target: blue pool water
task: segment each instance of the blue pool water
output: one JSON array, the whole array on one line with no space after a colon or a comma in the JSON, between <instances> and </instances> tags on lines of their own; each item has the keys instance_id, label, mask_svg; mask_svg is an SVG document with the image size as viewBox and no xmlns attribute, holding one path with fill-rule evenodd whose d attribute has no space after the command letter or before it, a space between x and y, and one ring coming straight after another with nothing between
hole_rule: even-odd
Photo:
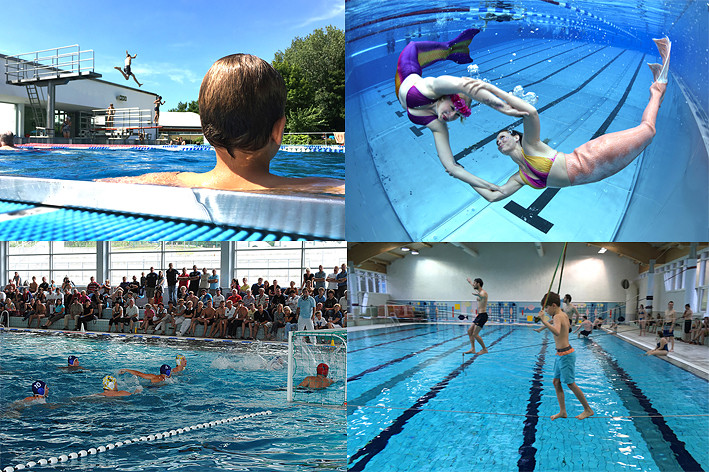
<instances>
[{"instance_id":1,"label":"blue pool water","mask_svg":"<svg viewBox=\"0 0 709 472\"><path fill-rule=\"evenodd\" d=\"M573 417L583 410L571 391L565 389L568 418L552 421L548 418L559 411L552 379L555 348L551 334L539 334L526 327L486 325L482 333L490 353L463 361L462 353L470 347L464 326L419 324L349 333L348 382L348 453L350 470L385 471L418 471L425 464L433 464L436 471L497 471L520 470L559 471L660 471L709 470L709 401L707 381L654 357L644 356L643 351L610 335L596 335L589 341L572 338L571 345L577 350L576 380L596 415L580 422Z\"/></svg>"},{"instance_id":2,"label":"blue pool water","mask_svg":"<svg viewBox=\"0 0 709 472\"><path fill-rule=\"evenodd\" d=\"M0 371L1 398L0 423L0 468L86 449L181 427L269 410L272 414L188 432L165 439L130 445L60 464L61 470L195 470L305 471L310 470L345 470L345 414L342 410L286 403L287 368L268 364L275 356L285 356L285 348L250 345L235 345L228 348L172 341L83 338L74 336L0 333L0 351L3 361ZM123 398L88 398L84 396L102 391L101 379L108 374L118 377L119 389L133 391L140 383L131 374L116 375L120 367L155 373L164 362L173 365L177 353L187 356L187 369L163 387L147 387L139 394ZM45 405L38 404L19 410L13 406L15 401L30 395L30 383L41 378L49 384L49 399ZM77 355L87 371L70 373L60 369L71 354Z\"/></svg>"},{"instance_id":3,"label":"blue pool water","mask_svg":"<svg viewBox=\"0 0 709 472\"><path fill-rule=\"evenodd\" d=\"M347 1L347 98L347 235L350 240L495 240L633 240L704 238L709 237L709 194L705 182L709 174L709 111L709 54L706 34L709 24L706 2L683 1L563 2L541 1L497 2L451 2L438 6L411 0L391 3L366 0ZM410 122L394 94L394 77L399 54L409 41L448 41L469 27L482 30L470 44L471 56L479 69L479 76L510 92L517 85L538 95L542 139L561 152L568 152L597 136L637 126L647 103L652 76L645 62L658 62L658 53L651 39L668 35L673 40L670 81L656 124L657 134L648 148L621 172L598 183L557 190L524 188L502 202L488 203L466 184L448 175L439 161L430 130ZM451 149L457 162L475 175L496 184L503 184L518 168L495 148L495 136L501 129L522 129L520 121L479 105L465 123L449 123ZM444 60L424 70L425 76L470 76L467 66ZM371 224L371 214L377 214L378 224Z\"/></svg>"},{"instance_id":4,"label":"blue pool water","mask_svg":"<svg viewBox=\"0 0 709 472\"><path fill-rule=\"evenodd\" d=\"M151 172L169 172L176 171L207 172L214 167L216 161L214 149L169 151L162 149L138 150L123 149L113 150L64 149L41 150L36 149L28 151L0 151L0 175L6 175L90 181L95 179L124 176L133 176ZM311 152L303 153L280 151L271 162L271 172L278 175L290 177L318 177L345 178L345 164L344 153Z\"/></svg>"}]
</instances>

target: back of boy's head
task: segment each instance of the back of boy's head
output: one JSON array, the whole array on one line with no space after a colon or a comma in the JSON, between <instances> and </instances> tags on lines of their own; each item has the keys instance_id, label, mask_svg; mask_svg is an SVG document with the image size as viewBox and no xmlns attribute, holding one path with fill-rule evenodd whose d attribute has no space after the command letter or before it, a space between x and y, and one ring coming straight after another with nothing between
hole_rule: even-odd
<instances>
[{"instance_id":1,"label":"back of boy's head","mask_svg":"<svg viewBox=\"0 0 709 472\"><path fill-rule=\"evenodd\" d=\"M286 91L285 82L279 73L267 62L255 56L247 54L235 54L221 58L215 62L206 74L202 82L199 95L199 111L204 136L213 146L225 148L233 158L233 150L252 152L262 148L268 144L274 124L285 114Z\"/></svg>"},{"instance_id":2,"label":"back of boy's head","mask_svg":"<svg viewBox=\"0 0 709 472\"><path fill-rule=\"evenodd\" d=\"M560 306L561 303L560 298L558 294L553 292L548 292L548 294L543 297L541 301L544 309L548 306L554 305Z\"/></svg>"}]
</instances>

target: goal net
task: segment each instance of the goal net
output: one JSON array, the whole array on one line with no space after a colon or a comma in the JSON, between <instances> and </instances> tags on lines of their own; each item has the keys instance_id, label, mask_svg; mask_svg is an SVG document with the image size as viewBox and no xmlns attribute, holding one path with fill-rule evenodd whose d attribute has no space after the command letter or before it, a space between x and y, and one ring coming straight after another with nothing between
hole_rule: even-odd
<instances>
[{"instance_id":1,"label":"goal net","mask_svg":"<svg viewBox=\"0 0 709 472\"><path fill-rule=\"evenodd\" d=\"M347 329L334 329L332 330L294 331L289 332L288 353L288 374L287 397L288 401L341 406L346 404L347 354ZM327 365L327 375L324 377L321 364ZM299 387L305 380L308 385ZM327 379L332 380L331 384Z\"/></svg>"}]
</instances>

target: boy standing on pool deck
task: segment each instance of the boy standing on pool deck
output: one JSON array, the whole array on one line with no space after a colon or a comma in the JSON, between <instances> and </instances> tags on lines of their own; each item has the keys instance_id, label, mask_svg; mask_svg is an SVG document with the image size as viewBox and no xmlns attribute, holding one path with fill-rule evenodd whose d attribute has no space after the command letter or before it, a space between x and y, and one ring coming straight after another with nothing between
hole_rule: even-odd
<instances>
[{"instance_id":1,"label":"boy standing on pool deck","mask_svg":"<svg viewBox=\"0 0 709 472\"><path fill-rule=\"evenodd\" d=\"M477 297L478 301L478 314L474 321L472 326L468 330L468 335L470 339L471 349L464 354L475 354L475 340L477 340L483 349L479 352L482 354L489 353L479 333L488 319L488 315L486 311L486 306L488 299L488 293L482 289L483 285L482 279L477 278L473 281L469 278L467 278L468 283L472 286L474 290L473 295Z\"/></svg>"},{"instance_id":2,"label":"boy standing on pool deck","mask_svg":"<svg viewBox=\"0 0 709 472\"><path fill-rule=\"evenodd\" d=\"M554 367L554 375L553 382L560 408L559 413L551 416L552 420L567 417L564 392L561 383L568 385L584 408L583 412L575 417L580 420L594 415L581 389L575 384L575 350L570 346L568 337L569 331L569 318L560 308L561 301L559 295L550 291L541 301L543 310L553 319L553 324L549 323L543 315L540 320L554 336L557 354Z\"/></svg>"},{"instance_id":3,"label":"boy standing on pool deck","mask_svg":"<svg viewBox=\"0 0 709 472\"><path fill-rule=\"evenodd\" d=\"M247 54L235 54L221 58L215 62L206 74L202 82L199 95L200 118L204 137L216 149L216 166L207 173L181 172L152 173L134 177L106 178L99 181L209 188L222 190L298 192L344 194L344 180L328 178L291 178L270 174L269 165L281 146L286 119L285 108L287 91L283 78L269 63L255 56Z\"/></svg>"}]
</instances>

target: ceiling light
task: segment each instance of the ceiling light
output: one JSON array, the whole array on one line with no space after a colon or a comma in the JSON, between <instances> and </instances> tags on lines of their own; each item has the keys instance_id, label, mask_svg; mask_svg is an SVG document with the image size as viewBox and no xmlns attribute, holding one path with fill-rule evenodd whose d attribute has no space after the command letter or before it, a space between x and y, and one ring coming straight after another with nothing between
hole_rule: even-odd
<instances>
[{"instance_id":1,"label":"ceiling light","mask_svg":"<svg viewBox=\"0 0 709 472\"><path fill-rule=\"evenodd\" d=\"M608 250L604 247L603 247L599 249L598 253L601 254L605 253Z\"/></svg>"},{"instance_id":2,"label":"ceiling light","mask_svg":"<svg viewBox=\"0 0 709 472\"><path fill-rule=\"evenodd\" d=\"M411 250L407 247L401 247L401 250L406 252Z\"/></svg>"},{"instance_id":3,"label":"ceiling light","mask_svg":"<svg viewBox=\"0 0 709 472\"><path fill-rule=\"evenodd\" d=\"M416 250L411 250L411 254L413 255L417 255L420 253Z\"/></svg>"}]
</instances>

